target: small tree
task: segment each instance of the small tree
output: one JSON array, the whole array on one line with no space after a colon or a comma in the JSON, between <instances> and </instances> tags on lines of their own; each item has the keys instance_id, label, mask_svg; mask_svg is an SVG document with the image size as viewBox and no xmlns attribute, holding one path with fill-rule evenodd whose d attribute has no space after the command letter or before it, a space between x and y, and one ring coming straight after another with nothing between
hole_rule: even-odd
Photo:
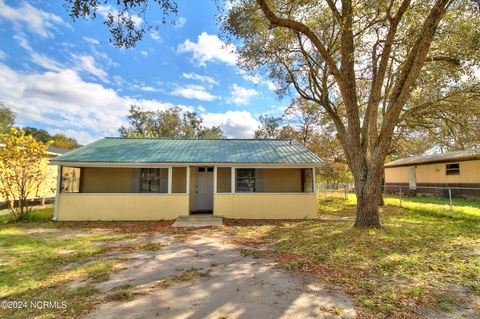
<instances>
[{"instance_id":1,"label":"small tree","mask_svg":"<svg viewBox=\"0 0 480 319\"><path fill-rule=\"evenodd\" d=\"M0 192L6 201L10 212L17 219L25 218L31 212L31 207L28 202L28 198L37 195L40 186L45 177L45 172L42 166L42 159L46 154L47 145L39 142L29 135L25 135L25 132L14 128L10 128L8 133L0 134L0 144L4 144L0 148Z\"/></svg>"}]
</instances>

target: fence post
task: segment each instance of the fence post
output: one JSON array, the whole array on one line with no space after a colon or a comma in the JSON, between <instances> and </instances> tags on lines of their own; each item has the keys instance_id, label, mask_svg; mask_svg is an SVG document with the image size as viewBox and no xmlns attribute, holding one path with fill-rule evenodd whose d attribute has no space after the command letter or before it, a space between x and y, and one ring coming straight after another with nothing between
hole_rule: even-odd
<instances>
[{"instance_id":1,"label":"fence post","mask_svg":"<svg viewBox=\"0 0 480 319\"><path fill-rule=\"evenodd\" d=\"M400 199L399 197L400 201L400 207L402 207L402 189L400 185L399 188L400 192L399 190Z\"/></svg>"},{"instance_id":2,"label":"fence post","mask_svg":"<svg viewBox=\"0 0 480 319\"><path fill-rule=\"evenodd\" d=\"M452 213L453 209L452 204L452 199L451 188L450 187L448 188L449 198L450 210Z\"/></svg>"}]
</instances>

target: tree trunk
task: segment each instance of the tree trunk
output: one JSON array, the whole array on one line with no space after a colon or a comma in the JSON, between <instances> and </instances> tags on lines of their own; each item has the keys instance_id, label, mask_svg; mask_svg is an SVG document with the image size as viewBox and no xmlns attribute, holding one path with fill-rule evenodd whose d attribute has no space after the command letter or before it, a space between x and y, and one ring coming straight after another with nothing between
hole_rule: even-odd
<instances>
[{"instance_id":1,"label":"tree trunk","mask_svg":"<svg viewBox=\"0 0 480 319\"><path fill-rule=\"evenodd\" d=\"M367 227L380 228L381 226L379 218L379 207L382 188L381 185L381 178L383 174L383 165L376 165L362 168L360 172L354 173L355 179L355 190L357 199L355 227Z\"/></svg>"}]
</instances>

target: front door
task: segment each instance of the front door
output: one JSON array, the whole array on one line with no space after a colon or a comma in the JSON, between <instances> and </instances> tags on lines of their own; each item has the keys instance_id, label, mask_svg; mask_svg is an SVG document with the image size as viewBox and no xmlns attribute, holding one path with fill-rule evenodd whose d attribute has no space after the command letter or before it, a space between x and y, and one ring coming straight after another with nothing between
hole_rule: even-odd
<instances>
[{"instance_id":1,"label":"front door","mask_svg":"<svg viewBox=\"0 0 480 319\"><path fill-rule=\"evenodd\" d=\"M213 167L198 167L196 176L195 197L195 211L204 212L210 211L209 212L213 211Z\"/></svg>"}]
</instances>

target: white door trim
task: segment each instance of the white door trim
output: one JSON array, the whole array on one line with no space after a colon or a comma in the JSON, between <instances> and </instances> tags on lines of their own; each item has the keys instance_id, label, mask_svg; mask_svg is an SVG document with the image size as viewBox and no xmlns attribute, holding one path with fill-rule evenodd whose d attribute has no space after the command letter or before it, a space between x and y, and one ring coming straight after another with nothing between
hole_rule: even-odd
<instances>
[{"instance_id":1,"label":"white door trim","mask_svg":"<svg viewBox=\"0 0 480 319\"><path fill-rule=\"evenodd\" d=\"M213 207L214 187L215 189L214 181L215 169L213 169L213 172L208 172L206 166L204 172L199 171L199 168L197 168L196 176L195 189L195 211L213 211Z\"/></svg>"}]
</instances>

